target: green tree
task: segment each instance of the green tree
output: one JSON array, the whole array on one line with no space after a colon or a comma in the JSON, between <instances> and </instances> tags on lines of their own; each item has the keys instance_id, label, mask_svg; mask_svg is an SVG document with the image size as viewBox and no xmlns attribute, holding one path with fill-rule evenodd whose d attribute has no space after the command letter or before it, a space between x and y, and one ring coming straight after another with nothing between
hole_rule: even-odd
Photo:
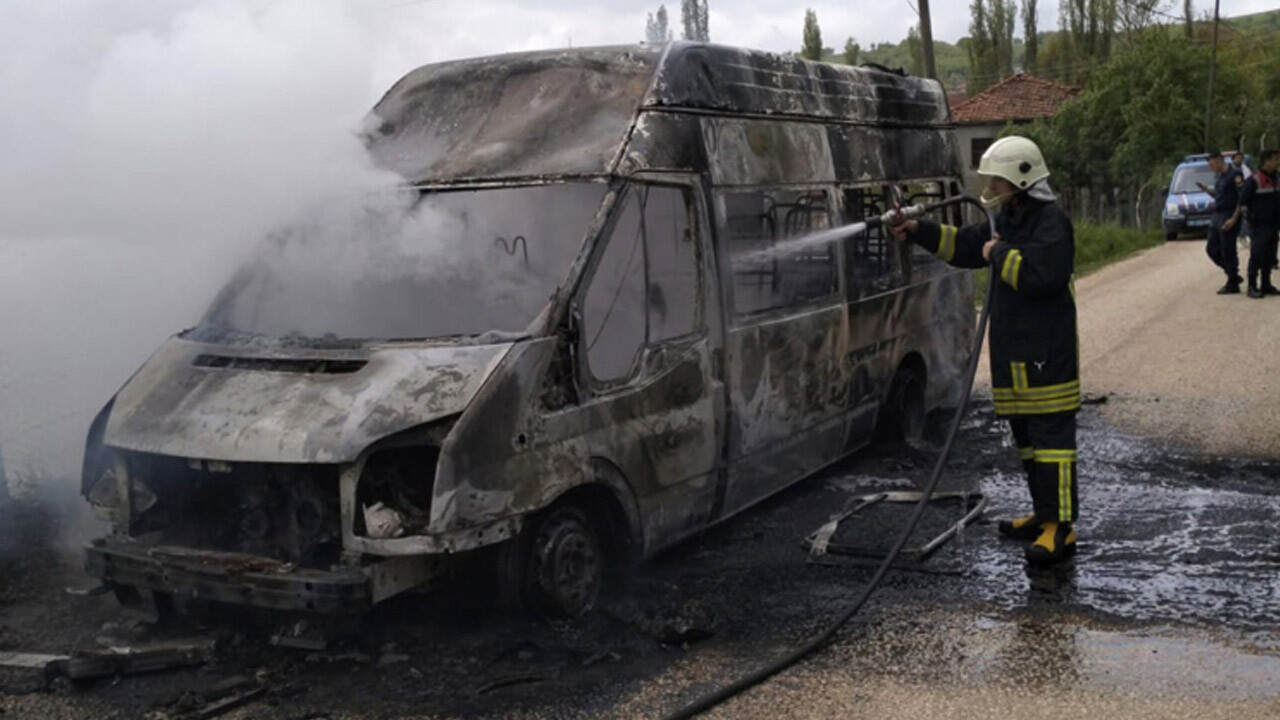
<instances>
[{"instance_id":1,"label":"green tree","mask_svg":"<svg viewBox=\"0 0 1280 720\"><path fill-rule=\"evenodd\" d=\"M850 65L857 65L861 50L859 44L855 41L853 37L849 37L846 41L842 54L845 64Z\"/></svg>"},{"instance_id":2,"label":"green tree","mask_svg":"<svg viewBox=\"0 0 1280 720\"><path fill-rule=\"evenodd\" d=\"M913 26L909 29L906 41L911 60L911 64L909 70L912 75L923 75L924 71L923 48L920 34L917 26Z\"/></svg>"},{"instance_id":3,"label":"green tree","mask_svg":"<svg viewBox=\"0 0 1280 720\"><path fill-rule=\"evenodd\" d=\"M972 0L970 7L971 14L969 52L969 73L968 82L970 94L978 92L1013 73L1014 41L1014 29L1017 22L1017 10L1013 0Z\"/></svg>"},{"instance_id":4,"label":"green tree","mask_svg":"<svg viewBox=\"0 0 1280 720\"><path fill-rule=\"evenodd\" d=\"M709 13L708 0L682 0L681 9L683 32L683 38L687 40L705 42L709 42L710 38L709 31Z\"/></svg>"},{"instance_id":5,"label":"green tree","mask_svg":"<svg viewBox=\"0 0 1280 720\"><path fill-rule=\"evenodd\" d=\"M1038 140L1059 186L1088 188L1103 195L1117 189L1133 192L1188 153L1201 150L1209 52L1203 45L1189 45L1160 27L1143 32L1131 51L1122 53L1095 70L1086 89L1078 97L1064 104L1051 120L1017 130ZM1261 89L1251 86L1240 59L1227 51L1220 55L1213 97L1215 146L1224 147L1245 130L1246 114L1241 112L1242 99L1257 98Z\"/></svg>"},{"instance_id":6,"label":"green tree","mask_svg":"<svg viewBox=\"0 0 1280 720\"><path fill-rule=\"evenodd\" d=\"M1022 9L1022 16L1025 47L1024 68L1027 73L1035 74L1037 67L1038 43L1038 23L1037 0L1023 0Z\"/></svg>"},{"instance_id":7,"label":"green tree","mask_svg":"<svg viewBox=\"0 0 1280 720\"><path fill-rule=\"evenodd\" d=\"M801 53L802 57L819 62L822 58L823 48L820 29L816 13L811 9L806 9L805 14L803 32L803 43Z\"/></svg>"},{"instance_id":8,"label":"green tree","mask_svg":"<svg viewBox=\"0 0 1280 720\"><path fill-rule=\"evenodd\" d=\"M660 44L668 42L672 39L668 15L665 5L660 5L656 13L657 14L649 13L646 25L646 42L653 44Z\"/></svg>"},{"instance_id":9,"label":"green tree","mask_svg":"<svg viewBox=\"0 0 1280 720\"><path fill-rule=\"evenodd\" d=\"M1117 22L1117 5L1121 3L1128 4L1144 0L1062 0L1059 14L1061 27L1068 41L1061 59L1061 74L1065 80L1074 84L1081 84L1088 78L1090 71L1110 58Z\"/></svg>"}]
</instances>

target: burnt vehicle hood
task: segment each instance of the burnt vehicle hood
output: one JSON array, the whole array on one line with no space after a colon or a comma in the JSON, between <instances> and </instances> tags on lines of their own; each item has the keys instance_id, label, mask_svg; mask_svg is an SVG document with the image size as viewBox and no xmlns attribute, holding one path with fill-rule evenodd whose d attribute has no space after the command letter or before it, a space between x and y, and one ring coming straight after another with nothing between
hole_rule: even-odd
<instances>
[{"instance_id":1,"label":"burnt vehicle hood","mask_svg":"<svg viewBox=\"0 0 1280 720\"><path fill-rule=\"evenodd\" d=\"M460 413L510 350L511 343L472 345L391 344L348 350L273 349L205 343L175 337L166 342L136 373L115 397L103 438L105 445L127 450L209 460L286 463L332 463L352 461L373 442L409 428Z\"/></svg>"}]
</instances>

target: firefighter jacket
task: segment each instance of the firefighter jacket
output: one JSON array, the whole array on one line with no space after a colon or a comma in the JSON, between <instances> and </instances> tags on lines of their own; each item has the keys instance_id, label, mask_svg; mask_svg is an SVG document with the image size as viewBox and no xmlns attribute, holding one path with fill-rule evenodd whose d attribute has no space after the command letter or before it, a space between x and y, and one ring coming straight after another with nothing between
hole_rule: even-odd
<instances>
[{"instance_id":1,"label":"firefighter jacket","mask_svg":"<svg viewBox=\"0 0 1280 720\"><path fill-rule=\"evenodd\" d=\"M1000 239L990 252L990 266L997 279L990 311L989 354L995 412L1002 416L1024 416L1077 411L1081 405L1076 308L1073 282L1074 262L1074 236L1071 221L1056 203L1037 200L1024 194L1003 208L996 220ZM922 221L911 239L949 264L964 268L979 268L987 265L982 256L982 246L991 238L987 222L959 228Z\"/></svg>"},{"instance_id":2,"label":"firefighter jacket","mask_svg":"<svg viewBox=\"0 0 1280 720\"><path fill-rule=\"evenodd\" d=\"M1249 222L1273 227L1280 223L1280 175L1258 170L1246 180L1241 193L1240 204L1247 209Z\"/></svg>"}]
</instances>

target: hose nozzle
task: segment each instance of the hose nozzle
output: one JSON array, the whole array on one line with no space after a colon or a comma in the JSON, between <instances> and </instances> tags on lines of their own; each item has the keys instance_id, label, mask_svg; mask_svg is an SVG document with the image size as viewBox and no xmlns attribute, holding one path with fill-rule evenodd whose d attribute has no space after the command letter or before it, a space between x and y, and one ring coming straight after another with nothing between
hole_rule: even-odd
<instances>
[{"instance_id":1,"label":"hose nozzle","mask_svg":"<svg viewBox=\"0 0 1280 720\"><path fill-rule=\"evenodd\" d=\"M867 223L868 228L881 225L888 226L894 225L900 219L913 219L925 215L929 208L922 204L915 204L904 207L892 209L878 216L868 218Z\"/></svg>"}]
</instances>

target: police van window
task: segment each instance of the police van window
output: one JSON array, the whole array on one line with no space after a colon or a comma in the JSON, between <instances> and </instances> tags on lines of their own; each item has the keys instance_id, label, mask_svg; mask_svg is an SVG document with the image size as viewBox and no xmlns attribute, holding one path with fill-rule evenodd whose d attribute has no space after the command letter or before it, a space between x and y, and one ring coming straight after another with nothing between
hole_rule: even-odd
<instances>
[{"instance_id":1,"label":"police van window","mask_svg":"<svg viewBox=\"0 0 1280 720\"><path fill-rule=\"evenodd\" d=\"M749 191L725 192L720 195L722 228L732 267L734 314L740 318L779 309L804 307L834 296L839 288L838 247L832 242L808 246L786 245L786 240L830 228L832 218L828 193L824 190Z\"/></svg>"},{"instance_id":2,"label":"police van window","mask_svg":"<svg viewBox=\"0 0 1280 720\"><path fill-rule=\"evenodd\" d=\"M874 227L847 240L848 254L848 273L851 297L863 297L891 289L897 281L897 264L893 256L900 250L898 244L883 227ZM846 223L851 223L884 213L888 207L889 188L884 186L843 189L844 217Z\"/></svg>"},{"instance_id":3,"label":"police van window","mask_svg":"<svg viewBox=\"0 0 1280 720\"><path fill-rule=\"evenodd\" d=\"M650 342L660 342L690 334L698 327L698 295L699 287L695 227L691 193L677 188L653 186L633 186L633 196L644 208L645 233L648 255L648 278L647 301Z\"/></svg>"},{"instance_id":4,"label":"police van window","mask_svg":"<svg viewBox=\"0 0 1280 720\"><path fill-rule=\"evenodd\" d=\"M679 188L634 184L629 187L599 263L589 283L582 312L587 359L591 375L599 382L620 380L630 375L645 342L657 343L691 334L698 326L698 281L695 223L691 221L692 204L690 192Z\"/></svg>"}]
</instances>

